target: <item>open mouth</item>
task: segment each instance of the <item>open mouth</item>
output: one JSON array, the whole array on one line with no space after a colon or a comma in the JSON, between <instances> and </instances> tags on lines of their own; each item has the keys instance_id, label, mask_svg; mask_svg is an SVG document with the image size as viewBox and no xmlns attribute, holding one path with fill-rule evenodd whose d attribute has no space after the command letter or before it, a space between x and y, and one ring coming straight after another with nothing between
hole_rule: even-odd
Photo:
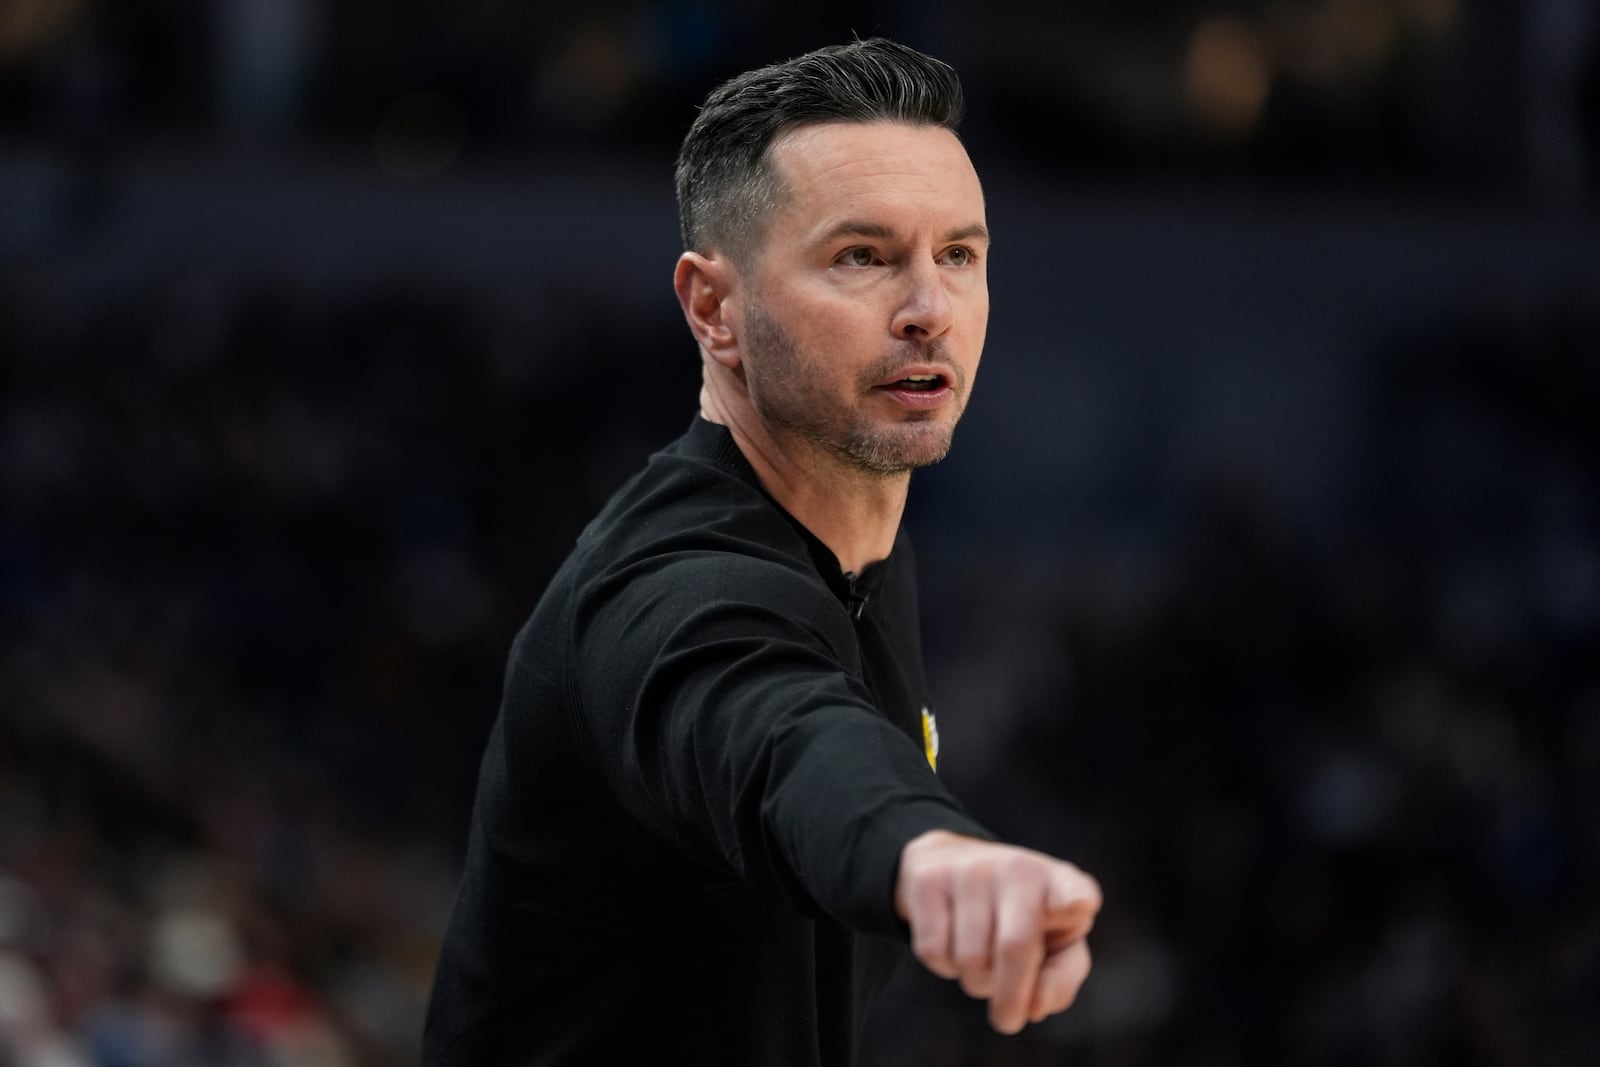
<instances>
[{"instance_id":1,"label":"open mouth","mask_svg":"<svg viewBox=\"0 0 1600 1067\"><path fill-rule=\"evenodd\" d=\"M952 395L953 384L950 376L938 369L930 367L901 368L912 371L902 377L881 381L876 388L882 393L891 398L900 405L914 410L931 410L945 403Z\"/></svg>"}]
</instances>

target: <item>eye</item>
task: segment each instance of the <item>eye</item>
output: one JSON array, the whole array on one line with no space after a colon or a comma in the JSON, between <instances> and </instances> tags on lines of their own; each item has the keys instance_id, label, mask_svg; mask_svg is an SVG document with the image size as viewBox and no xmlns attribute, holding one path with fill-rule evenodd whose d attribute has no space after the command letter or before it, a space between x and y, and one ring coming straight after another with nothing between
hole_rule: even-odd
<instances>
[{"instance_id":1,"label":"eye","mask_svg":"<svg viewBox=\"0 0 1600 1067\"><path fill-rule=\"evenodd\" d=\"M875 262L877 258L872 248L865 246L857 246L846 250L837 257L836 262L850 267L869 267Z\"/></svg>"},{"instance_id":2,"label":"eye","mask_svg":"<svg viewBox=\"0 0 1600 1067\"><path fill-rule=\"evenodd\" d=\"M956 246L947 251L944 258L953 266L960 267L970 266L976 259L976 254L971 248L964 246Z\"/></svg>"}]
</instances>

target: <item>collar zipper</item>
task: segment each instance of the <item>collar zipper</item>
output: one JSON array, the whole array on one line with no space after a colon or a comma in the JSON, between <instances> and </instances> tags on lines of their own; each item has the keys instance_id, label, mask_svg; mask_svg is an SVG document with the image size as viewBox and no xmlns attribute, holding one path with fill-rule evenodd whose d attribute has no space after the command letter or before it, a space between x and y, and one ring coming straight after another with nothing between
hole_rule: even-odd
<instances>
[{"instance_id":1,"label":"collar zipper","mask_svg":"<svg viewBox=\"0 0 1600 1067\"><path fill-rule=\"evenodd\" d=\"M853 619L859 621L863 617L864 611L869 599L869 594L858 587L857 575L853 572L847 572L843 575L847 584L847 608Z\"/></svg>"}]
</instances>

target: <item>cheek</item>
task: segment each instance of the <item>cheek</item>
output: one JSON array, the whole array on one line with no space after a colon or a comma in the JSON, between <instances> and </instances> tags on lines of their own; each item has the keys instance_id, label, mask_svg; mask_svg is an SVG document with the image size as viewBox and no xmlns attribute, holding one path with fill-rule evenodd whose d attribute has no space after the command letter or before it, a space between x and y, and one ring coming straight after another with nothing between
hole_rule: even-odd
<instances>
[{"instance_id":1,"label":"cheek","mask_svg":"<svg viewBox=\"0 0 1600 1067\"><path fill-rule=\"evenodd\" d=\"M884 329L879 324L879 318L867 302L858 300L839 300L818 303L798 317L795 326L795 335L805 353L813 362L825 365L842 366L859 361L863 353L877 355L883 346L877 335Z\"/></svg>"},{"instance_id":2,"label":"cheek","mask_svg":"<svg viewBox=\"0 0 1600 1067\"><path fill-rule=\"evenodd\" d=\"M977 366L985 342L989 310L987 291L964 309L964 334L967 339L967 344L963 346L969 354L968 358L973 366Z\"/></svg>"}]
</instances>

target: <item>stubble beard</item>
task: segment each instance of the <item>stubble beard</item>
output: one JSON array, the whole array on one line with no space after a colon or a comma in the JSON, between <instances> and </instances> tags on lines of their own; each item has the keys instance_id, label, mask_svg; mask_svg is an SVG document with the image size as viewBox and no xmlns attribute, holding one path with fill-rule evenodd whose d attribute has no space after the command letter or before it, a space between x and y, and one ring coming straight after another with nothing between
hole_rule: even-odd
<instances>
[{"instance_id":1,"label":"stubble beard","mask_svg":"<svg viewBox=\"0 0 1600 1067\"><path fill-rule=\"evenodd\" d=\"M966 374L944 355L938 340L913 357L920 361L939 363L951 377L953 418L937 411L912 411L896 422L877 422L828 392L828 377L819 362L809 357L763 309L752 301L745 315L746 383L756 412L770 428L788 432L818 447L857 472L875 476L896 475L941 461L949 452L955 427L966 400ZM904 353L889 353L863 371L853 384L856 394L862 394L908 361Z\"/></svg>"}]
</instances>

